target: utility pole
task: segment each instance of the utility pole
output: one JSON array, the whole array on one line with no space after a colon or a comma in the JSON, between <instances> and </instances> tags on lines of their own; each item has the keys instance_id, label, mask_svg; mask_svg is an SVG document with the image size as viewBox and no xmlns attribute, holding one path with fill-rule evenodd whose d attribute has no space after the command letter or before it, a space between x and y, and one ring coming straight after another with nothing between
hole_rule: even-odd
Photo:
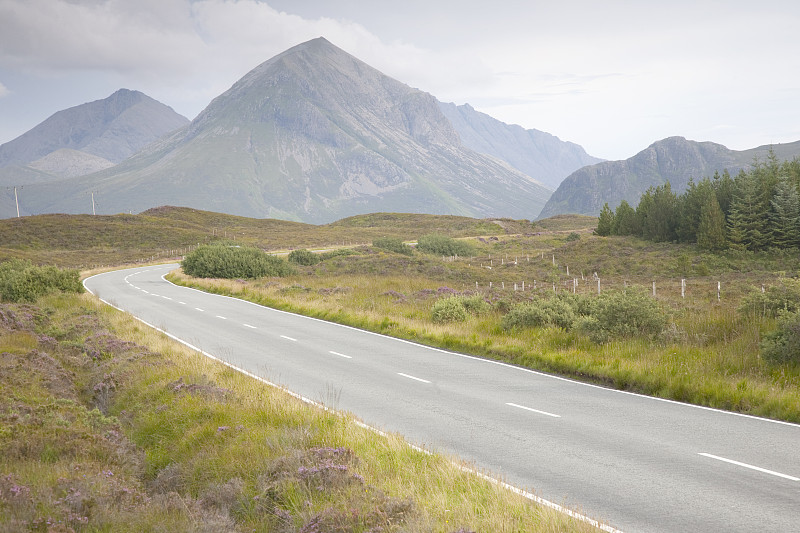
<instances>
[{"instance_id":1,"label":"utility pole","mask_svg":"<svg viewBox=\"0 0 800 533\"><path fill-rule=\"evenodd\" d=\"M15 186L14 185L15 202L16 206L17 218L21 217L20 216L18 200L17 191L17 187Z\"/></svg>"},{"instance_id":2,"label":"utility pole","mask_svg":"<svg viewBox=\"0 0 800 533\"><path fill-rule=\"evenodd\" d=\"M95 212L94 192L93 190L91 193L92 205L92 207L93 215L97 214Z\"/></svg>"}]
</instances>

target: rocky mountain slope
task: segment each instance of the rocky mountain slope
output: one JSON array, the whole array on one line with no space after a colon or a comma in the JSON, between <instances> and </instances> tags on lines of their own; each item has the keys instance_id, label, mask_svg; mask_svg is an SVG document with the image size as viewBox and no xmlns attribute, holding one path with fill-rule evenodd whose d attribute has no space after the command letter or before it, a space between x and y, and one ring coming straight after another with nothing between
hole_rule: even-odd
<instances>
[{"instance_id":1,"label":"rocky mountain slope","mask_svg":"<svg viewBox=\"0 0 800 533\"><path fill-rule=\"evenodd\" d=\"M641 194L651 186L661 185L669 181L674 192L680 193L685 190L691 177L696 181L727 169L733 175L741 169L749 168L755 158L765 160L771 148L779 159L784 160L800 156L800 142L770 146L763 146L743 151L735 151L711 142L698 142L679 137L671 137L656 142L627 160L603 162L579 169L566 178L556 190L540 213L538 218L544 218L563 213L598 215L606 201L613 210L624 199L633 206L637 206Z\"/></svg>"},{"instance_id":2,"label":"rocky mountain slope","mask_svg":"<svg viewBox=\"0 0 800 533\"><path fill-rule=\"evenodd\" d=\"M0 167L15 165L24 165L42 158L60 149L71 149L104 159L116 164L165 134L187 124L189 120L176 113L172 109L140 92L121 89L107 98L80 105L58 112L19 137L0 146Z\"/></svg>"},{"instance_id":3,"label":"rocky mountain slope","mask_svg":"<svg viewBox=\"0 0 800 533\"><path fill-rule=\"evenodd\" d=\"M562 141L557 137L545 132L533 129L525 129L518 125L509 125L473 108L468 104L458 106L452 103L439 103L440 109L452 124L464 145L471 149L500 159L555 190L565 178L578 169L604 160L588 155L582 147L574 143Z\"/></svg>"},{"instance_id":4,"label":"rocky mountain slope","mask_svg":"<svg viewBox=\"0 0 800 533\"><path fill-rule=\"evenodd\" d=\"M341 50L322 37L296 46L260 65L215 99L193 122L109 170L70 180L37 185L36 194L28 194L31 212L86 212L87 193L93 190L101 213L138 212L159 205L177 205L260 218L277 218L323 223L355 214L380 211L534 218L553 191L503 162L466 148L432 96L396 81Z\"/></svg>"}]
</instances>

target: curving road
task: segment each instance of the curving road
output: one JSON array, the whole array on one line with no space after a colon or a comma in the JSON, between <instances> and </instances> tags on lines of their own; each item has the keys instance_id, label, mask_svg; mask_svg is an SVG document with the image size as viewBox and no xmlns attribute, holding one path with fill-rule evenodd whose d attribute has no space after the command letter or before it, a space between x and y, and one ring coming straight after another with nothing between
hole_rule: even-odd
<instances>
[{"instance_id":1,"label":"curving road","mask_svg":"<svg viewBox=\"0 0 800 533\"><path fill-rule=\"evenodd\" d=\"M626 532L783 532L800 531L800 429L798 425L745 416L616 391L420 345L174 285L162 279L176 264L109 272L86 279L85 286L101 299L216 357L279 384L300 395L353 413L373 427L403 434L410 442L456 455L518 487L535 489L538 496L576 510Z\"/></svg>"}]
</instances>

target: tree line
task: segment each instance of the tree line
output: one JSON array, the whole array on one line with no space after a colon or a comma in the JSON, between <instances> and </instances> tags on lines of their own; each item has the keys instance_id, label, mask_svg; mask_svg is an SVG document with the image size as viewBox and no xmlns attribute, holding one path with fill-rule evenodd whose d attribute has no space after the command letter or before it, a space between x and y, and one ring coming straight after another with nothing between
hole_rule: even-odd
<instances>
[{"instance_id":1,"label":"tree line","mask_svg":"<svg viewBox=\"0 0 800 533\"><path fill-rule=\"evenodd\" d=\"M669 183L656 187L650 187L641 197L635 209L624 199L614 211L606 203L601 211L595 233L602 236L617 235L631 235L654 241L696 243L701 249L716 251L727 249L756 251L771 248L800 248L800 158L780 163L771 149L765 161L755 160L749 172L742 170L733 178L727 170L696 182L690 180L686 191L679 195L674 194Z\"/></svg>"}]
</instances>

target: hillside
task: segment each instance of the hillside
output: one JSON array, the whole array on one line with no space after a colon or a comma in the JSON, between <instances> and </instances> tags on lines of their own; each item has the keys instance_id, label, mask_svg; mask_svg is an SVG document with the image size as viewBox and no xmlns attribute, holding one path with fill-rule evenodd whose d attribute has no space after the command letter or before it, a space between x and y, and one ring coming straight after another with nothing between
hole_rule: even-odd
<instances>
[{"instance_id":1,"label":"hillside","mask_svg":"<svg viewBox=\"0 0 800 533\"><path fill-rule=\"evenodd\" d=\"M94 191L100 213L139 212L158 205L171 204L258 218L280 218L321 224L356 214L376 211L532 218L539 212L552 190L504 163L464 147L434 97L388 77L320 37L297 46L259 65L216 99L187 126L116 167L85 177L36 186L36 192L28 195L26 207L31 213L60 212L75 213L86 212L87 192Z\"/></svg>"},{"instance_id":2,"label":"hillside","mask_svg":"<svg viewBox=\"0 0 800 533\"><path fill-rule=\"evenodd\" d=\"M179 255L189 247L214 240L226 239L271 250L371 243L374 238L389 236L411 241L427 233L438 233L454 237L532 232L532 225L528 221L480 219L454 216L392 213L382 213L354 216L326 225L316 225L273 219L255 219L192 209L164 206L136 215L123 214L106 216L50 214L0 220L0 261L11 258L28 259L38 264L52 264L64 267L84 267L101 264L120 264L139 261L160 254Z\"/></svg>"},{"instance_id":3,"label":"hillside","mask_svg":"<svg viewBox=\"0 0 800 533\"><path fill-rule=\"evenodd\" d=\"M669 181L674 192L679 193L685 190L690 178L696 181L727 169L731 174L749 168L755 157L763 161L772 149L779 160L789 160L800 155L800 141L781 145L764 146L742 151L734 151L716 143L691 141L681 137L671 137L654 143L646 149L627 160L603 162L579 169L565 179L551 197L538 217L545 218L562 213L598 215L606 201L613 210L623 199L632 205L637 205L641 194L651 186L661 185Z\"/></svg>"},{"instance_id":4,"label":"hillside","mask_svg":"<svg viewBox=\"0 0 800 533\"><path fill-rule=\"evenodd\" d=\"M557 137L545 132L533 129L525 129L518 125L509 125L486 114L477 111L468 104L458 106L452 103L440 103L439 107L452 124L464 145L471 149L500 159L551 188L556 189L565 177L582 167L603 161L604 160L588 155L582 147L574 143L562 141Z\"/></svg>"}]
</instances>

